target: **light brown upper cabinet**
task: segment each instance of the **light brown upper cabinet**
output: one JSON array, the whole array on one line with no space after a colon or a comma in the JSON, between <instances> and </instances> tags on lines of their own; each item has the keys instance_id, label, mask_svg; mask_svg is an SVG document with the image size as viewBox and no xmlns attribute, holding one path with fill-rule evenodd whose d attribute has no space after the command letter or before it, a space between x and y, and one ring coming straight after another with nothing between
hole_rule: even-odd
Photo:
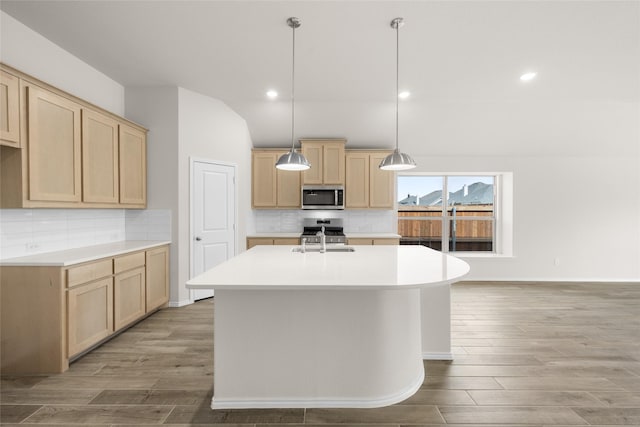
<instances>
[{"instance_id":1,"label":"light brown upper cabinet","mask_svg":"<svg viewBox=\"0 0 640 427\"><path fill-rule=\"evenodd\" d=\"M336 185L345 185L345 148L346 140L342 139L300 139L302 149L302 153L307 159L311 165L310 169L302 172L303 178L303 184Z\"/></svg>"},{"instance_id":2,"label":"light brown upper cabinet","mask_svg":"<svg viewBox=\"0 0 640 427\"><path fill-rule=\"evenodd\" d=\"M26 86L28 103L28 200L40 201L81 202L81 106L73 101L36 86Z\"/></svg>"},{"instance_id":3,"label":"light brown upper cabinet","mask_svg":"<svg viewBox=\"0 0 640 427\"><path fill-rule=\"evenodd\" d=\"M19 78L3 70L0 70L0 145L4 145L14 147L20 147L20 105L19 98L20 94L19 87Z\"/></svg>"},{"instance_id":4,"label":"light brown upper cabinet","mask_svg":"<svg viewBox=\"0 0 640 427\"><path fill-rule=\"evenodd\" d=\"M300 199L301 195L301 173L298 171L287 171L276 169L275 165L280 156L288 151L282 150L261 149L252 151L252 208L300 208L301 203Z\"/></svg>"},{"instance_id":5,"label":"light brown upper cabinet","mask_svg":"<svg viewBox=\"0 0 640 427\"><path fill-rule=\"evenodd\" d=\"M0 147L0 208L146 208L146 129L0 63L2 75L1 93L2 111L2 143ZM15 137L17 142L7 143L9 139Z\"/></svg>"},{"instance_id":6,"label":"light brown upper cabinet","mask_svg":"<svg viewBox=\"0 0 640 427\"><path fill-rule=\"evenodd\" d=\"M119 138L120 142L119 146L120 154L119 160L120 172L120 203L125 204L136 205L136 207L144 207L146 203L146 133L140 130L124 124L120 124L119 130Z\"/></svg>"},{"instance_id":7,"label":"light brown upper cabinet","mask_svg":"<svg viewBox=\"0 0 640 427\"><path fill-rule=\"evenodd\" d=\"M345 155L346 162L345 208L361 208L394 209L394 181L395 173L388 171L380 170L378 166L383 159L391 152L388 151L379 151L347 150Z\"/></svg>"},{"instance_id":8,"label":"light brown upper cabinet","mask_svg":"<svg viewBox=\"0 0 640 427\"><path fill-rule=\"evenodd\" d=\"M82 165L83 201L88 202L118 203L119 199L119 149L118 122L107 116L95 111L82 109Z\"/></svg>"}]
</instances>

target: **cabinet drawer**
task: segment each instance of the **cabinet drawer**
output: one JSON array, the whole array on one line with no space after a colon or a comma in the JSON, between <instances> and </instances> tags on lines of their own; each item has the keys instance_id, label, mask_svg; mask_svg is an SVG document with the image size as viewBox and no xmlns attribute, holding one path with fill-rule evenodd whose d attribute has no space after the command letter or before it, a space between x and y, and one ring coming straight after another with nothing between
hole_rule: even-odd
<instances>
[{"instance_id":1,"label":"cabinet drawer","mask_svg":"<svg viewBox=\"0 0 640 427\"><path fill-rule=\"evenodd\" d=\"M69 268L67 271L67 286L70 287L80 284L89 282L113 274L112 259L110 258L103 260L94 262L76 267Z\"/></svg>"},{"instance_id":2,"label":"cabinet drawer","mask_svg":"<svg viewBox=\"0 0 640 427\"><path fill-rule=\"evenodd\" d=\"M115 274L132 269L133 268L143 266L145 265L145 252L139 252L135 253L122 256L118 257L114 259L114 270Z\"/></svg>"}]
</instances>

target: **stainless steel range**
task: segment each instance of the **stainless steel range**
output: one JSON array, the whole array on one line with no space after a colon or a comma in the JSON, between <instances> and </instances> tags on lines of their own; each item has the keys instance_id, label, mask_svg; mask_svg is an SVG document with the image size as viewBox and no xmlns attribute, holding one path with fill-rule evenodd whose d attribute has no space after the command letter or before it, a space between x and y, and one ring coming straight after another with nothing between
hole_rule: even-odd
<instances>
[{"instance_id":1,"label":"stainless steel range","mask_svg":"<svg viewBox=\"0 0 640 427\"><path fill-rule=\"evenodd\" d=\"M303 221L303 232L300 238L302 244L302 238L306 239L306 244L317 244L321 243L321 236L317 233L322 232L323 226L326 242L328 244L346 244L346 237L343 231L343 220L340 218L333 218L329 219L321 218L305 218Z\"/></svg>"}]
</instances>

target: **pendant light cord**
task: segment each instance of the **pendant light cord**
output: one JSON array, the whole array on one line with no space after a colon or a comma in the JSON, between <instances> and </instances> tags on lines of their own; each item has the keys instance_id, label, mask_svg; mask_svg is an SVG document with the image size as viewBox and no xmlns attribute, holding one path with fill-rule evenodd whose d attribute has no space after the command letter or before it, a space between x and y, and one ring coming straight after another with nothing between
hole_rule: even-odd
<instances>
[{"instance_id":1,"label":"pendant light cord","mask_svg":"<svg viewBox=\"0 0 640 427\"><path fill-rule=\"evenodd\" d=\"M396 136L395 134L396 140L396 152L399 152L399 144L398 146L399 132L398 130L399 126L399 34L400 22L397 22L396 25L396 58Z\"/></svg>"},{"instance_id":2,"label":"pendant light cord","mask_svg":"<svg viewBox=\"0 0 640 427\"><path fill-rule=\"evenodd\" d=\"M292 125L291 136L291 143L292 145L291 152L294 152L294 137L295 115L295 109L294 105L295 95L295 84L294 86L295 78L295 32L296 26L294 25L292 26L293 36L293 40L292 49L293 53L292 58L292 77L291 94L292 92L291 101L291 117L292 117L291 121Z\"/></svg>"}]
</instances>

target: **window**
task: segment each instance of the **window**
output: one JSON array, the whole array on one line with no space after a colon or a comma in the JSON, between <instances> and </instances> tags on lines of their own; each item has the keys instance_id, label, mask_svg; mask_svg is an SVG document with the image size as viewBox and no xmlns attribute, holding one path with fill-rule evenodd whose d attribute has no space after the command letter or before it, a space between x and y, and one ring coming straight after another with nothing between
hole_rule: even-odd
<instances>
[{"instance_id":1,"label":"window","mask_svg":"<svg viewBox=\"0 0 640 427\"><path fill-rule=\"evenodd\" d=\"M501 200L499 184L502 178L501 174L447 175L404 174L398 176L398 232L401 236L401 244L409 245L413 244L422 245L446 252L471 252L500 253L499 235L501 235L502 225L499 221L501 217L497 201Z\"/></svg>"}]
</instances>

